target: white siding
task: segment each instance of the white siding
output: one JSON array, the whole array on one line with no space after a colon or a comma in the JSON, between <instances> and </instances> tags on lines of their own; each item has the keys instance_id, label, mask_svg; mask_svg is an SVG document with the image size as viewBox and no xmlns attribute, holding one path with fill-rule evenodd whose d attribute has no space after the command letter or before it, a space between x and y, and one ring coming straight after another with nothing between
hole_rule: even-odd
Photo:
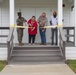
<instances>
[{"instance_id":1,"label":"white siding","mask_svg":"<svg viewBox=\"0 0 76 75\"><path fill-rule=\"evenodd\" d=\"M70 6L70 26L74 26L75 28L75 24L74 15L74 7L71 11L71 7L75 5L74 4L73 2Z\"/></svg>"},{"instance_id":2,"label":"white siding","mask_svg":"<svg viewBox=\"0 0 76 75\"><path fill-rule=\"evenodd\" d=\"M1 26L4 27L9 27L9 9L8 0L5 0L5 2L2 2L0 5L0 28ZM0 30L0 35L8 35L9 31L5 30ZM7 42L7 38L1 38L0 36L0 43L6 43Z\"/></svg>"},{"instance_id":3,"label":"white siding","mask_svg":"<svg viewBox=\"0 0 76 75\"><path fill-rule=\"evenodd\" d=\"M0 28L1 26L1 3L0 5ZM1 34L1 29L0 31L0 36ZM1 43L1 39L0 37L0 41Z\"/></svg>"},{"instance_id":4,"label":"white siding","mask_svg":"<svg viewBox=\"0 0 76 75\"><path fill-rule=\"evenodd\" d=\"M9 7L8 0L5 0L5 2L3 2L2 7L2 26L5 27L9 27L10 26L9 23Z\"/></svg>"},{"instance_id":5,"label":"white siding","mask_svg":"<svg viewBox=\"0 0 76 75\"><path fill-rule=\"evenodd\" d=\"M2 11L1 10L2 8L0 3L0 27L1 25L1 13Z\"/></svg>"},{"instance_id":6,"label":"white siding","mask_svg":"<svg viewBox=\"0 0 76 75\"><path fill-rule=\"evenodd\" d=\"M74 7L72 12L71 10L70 13L70 26L74 26L75 28L75 24L74 15Z\"/></svg>"},{"instance_id":7,"label":"white siding","mask_svg":"<svg viewBox=\"0 0 76 75\"><path fill-rule=\"evenodd\" d=\"M0 48L0 60L7 60L7 48Z\"/></svg>"},{"instance_id":8,"label":"white siding","mask_svg":"<svg viewBox=\"0 0 76 75\"><path fill-rule=\"evenodd\" d=\"M72 59L76 60L76 47L67 47L66 50L66 59Z\"/></svg>"},{"instance_id":9,"label":"white siding","mask_svg":"<svg viewBox=\"0 0 76 75\"><path fill-rule=\"evenodd\" d=\"M63 26L65 27L70 26L70 5L65 1L67 0L64 0L65 7L63 7L63 20L64 18Z\"/></svg>"}]
</instances>

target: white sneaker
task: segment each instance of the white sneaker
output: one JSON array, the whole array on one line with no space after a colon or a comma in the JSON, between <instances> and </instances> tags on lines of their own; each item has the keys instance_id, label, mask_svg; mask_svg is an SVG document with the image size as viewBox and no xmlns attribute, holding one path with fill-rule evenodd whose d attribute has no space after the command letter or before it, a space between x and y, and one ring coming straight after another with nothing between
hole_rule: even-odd
<instances>
[{"instance_id":1,"label":"white sneaker","mask_svg":"<svg viewBox=\"0 0 76 75\"><path fill-rule=\"evenodd\" d=\"M34 43L31 45L36 45Z\"/></svg>"},{"instance_id":2,"label":"white sneaker","mask_svg":"<svg viewBox=\"0 0 76 75\"><path fill-rule=\"evenodd\" d=\"M31 45L31 43L28 44Z\"/></svg>"}]
</instances>

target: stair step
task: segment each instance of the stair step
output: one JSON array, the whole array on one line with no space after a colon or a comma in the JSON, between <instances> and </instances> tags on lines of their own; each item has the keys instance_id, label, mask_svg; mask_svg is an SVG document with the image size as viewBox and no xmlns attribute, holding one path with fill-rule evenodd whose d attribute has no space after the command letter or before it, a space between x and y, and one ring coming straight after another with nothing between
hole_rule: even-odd
<instances>
[{"instance_id":1,"label":"stair step","mask_svg":"<svg viewBox=\"0 0 76 75\"><path fill-rule=\"evenodd\" d=\"M56 52L54 51L59 52L61 50L58 49L16 49L12 50L15 52L19 51L19 52L23 51L30 52L30 51L35 52L43 52L41 51L46 52Z\"/></svg>"},{"instance_id":2,"label":"stair step","mask_svg":"<svg viewBox=\"0 0 76 75\"><path fill-rule=\"evenodd\" d=\"M26 45L22 46L18 46L14 47L14 49L11 56L11 60L9 61L14 62L20 62L29 63L33 62L34 63L41 62L45 63L43 62L63 62L63 61L59 47L60 46L55 46L47 45L43 46L45 45L34 45L28 46L30 45Z\"/></svg>"},{"instance_id":3,"label":"stair step","mask_svg":"<svg viewBox=\"0 0 76 75\"><path fill-rule=\"evenodd\" d=\"M26 47L30 47L28 48L32 47L36 48L34 47L44 47L42 48L47 47L55 48L60 46L54 45L24 45L22 46L16 45L17 48Z\"/></svg>"},{"instance_id":4,"label":"stair step","mask_svg":"<svg viewBox=\"0 0 76 75\"><path fill-rule=\"evenodd\" d=\"M54 51L56 50L15 50L11 53L14 54L60 54L60 51L58 50Z\"/></svg>"},{"instance_id":5,"label":"stair step","mask_svg":"<svg viewBox=\"0 0 76 75\"><path fill-rule=\"evenodd\" d=\"M12 56L26 56L24 57L31 56L35 56L33 57L38 56L40 56L38 57L43 56L61 56L60 52L59 54L33 54L29 53L31 54L12 54Z\"/></svg>"},{"instance_id":6,"label":"stair step","mask_svg":"<svg viewBox=\"0 0 76 75\"><path fill-rule=\"evenodd\" d=\"M9 60L9 65L12 65L10 64L15 65L37 65L41 64L39 65L43 64L41 65L46 64L65 64L65 62L63 61L45 61L43 62L39 61L33 62L29 61L31 62L23 61L12 61L14 62L10 61Z\"/></svg>"},{"instance_id":7,"label":"stair step","mask_svg":"<svg viewBox=\"0 0 76 75\"><path fill-rule=\"evenodd\" d=\"M36 45L32 46L24 46L14 47L14 50L40 50L44 49L44 50L48 49L52 50L59 49L59 47L57 46L49 46L39 45Z\"/></svg>"},{"instance_id":8,"label":"stair step","mask_svg":"<svg viewBox=\"0 0 76 75\"><path fill-rule=\"evenodd\" d=\"M53 48L47 47L49 48L45 47L44 48L42 47L37 47L33 48L35 47L30 48L32 47L28 48L30 47L25 47L19 48L15 47L14 50L36 50L34 51L39 50L59 50L59 48Z\"/></svg>"},{"instance_id":9,"label":"stair step","mask_svg":"<svg viewBox=\"0 0 76 75\"><path fill-rule=\"evenodd\" d=\"M44 62L51 61L62 61L62 57L61 56L55 57L57 56L51 57L47 56L46 58L46 56L42 57L36 57L38 56L34 57L33 56L31 57L12 57L11 60L14 61L20 61L33 62L41 62L39 61L43 62L46 61Z\"/></svg>"}]
</instances>

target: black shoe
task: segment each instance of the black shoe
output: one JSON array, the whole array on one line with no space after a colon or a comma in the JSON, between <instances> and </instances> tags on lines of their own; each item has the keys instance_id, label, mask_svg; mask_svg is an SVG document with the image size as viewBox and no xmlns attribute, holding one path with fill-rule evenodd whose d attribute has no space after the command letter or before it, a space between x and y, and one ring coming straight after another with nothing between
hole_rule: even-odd
<instances>
[{"instance_id":1,"label":"black shoe","mask_svg":"<svg viewBox=\"0 0 76 75\"><path fill-rule=\"evenodd\" d=\"M43 43L40 43L40 45L43 45Z\"/></svg>"},{"instance_id":2,"label":"black shoe","mask_svg":"<svg viewBox=\"0 0 76 75\"><path fill-rule=\"evenodd\" d=\"M51 45L54 45L54 43L51 43Z\"/></svg>"},{"instance_id":3,"label":"black shoe","mask_svg":"<svg viewBox=\"0 0 76 75\"><path fill-rule=\"evenodd\" d=\"M54 44L57 45L57 43Z\"/></svg>"},{"instance_id":4,"label":"black shoe","mask_svg":"<svg viewBox=\"0 0 76 75\"><path fill-rule=\"evenodd\" d=\"M46 43L45 43L42 45L46 45Z\"/></svg>"}]
</instances>

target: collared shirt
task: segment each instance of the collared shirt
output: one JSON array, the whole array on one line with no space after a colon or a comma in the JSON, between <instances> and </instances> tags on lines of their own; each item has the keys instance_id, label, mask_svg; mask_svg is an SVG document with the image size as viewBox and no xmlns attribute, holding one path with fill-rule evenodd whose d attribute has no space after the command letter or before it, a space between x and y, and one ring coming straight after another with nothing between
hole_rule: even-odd
<instances>
[{"instance_id":1,"label":"collared shirt","mask_svg":"<svg viewBox=\"0 0 76 75\"><path fill-rule=\"evenodd\" d=\"M38 21L40 27L43 27L48 25L48 19L45 17L40 16L37 21ZM41 22L41 26L40 24Z\"/></svg>"},{"instance_id":2,"label":"collared shirt","mask_svg":"<svg viewBox=\"0 0 76 75\"><path fill-rule=\"evenodd\" d=\"M22 16L20 19L19 17L16 21L17 25L22 26L23 26L23 24L25 20Z\"/></svg>"},{"instance_id":3,"label":"collared shirt","mask_svg":"<svg viewBox=\"0 0 76 75\"><path fill-rule=\"evenodd\" d=\"M52 24L53 26L54 24L54 26L58 24L57 16L55 19L52 15L50 22L51 20Z\"/></svg>"}]
</instances>

